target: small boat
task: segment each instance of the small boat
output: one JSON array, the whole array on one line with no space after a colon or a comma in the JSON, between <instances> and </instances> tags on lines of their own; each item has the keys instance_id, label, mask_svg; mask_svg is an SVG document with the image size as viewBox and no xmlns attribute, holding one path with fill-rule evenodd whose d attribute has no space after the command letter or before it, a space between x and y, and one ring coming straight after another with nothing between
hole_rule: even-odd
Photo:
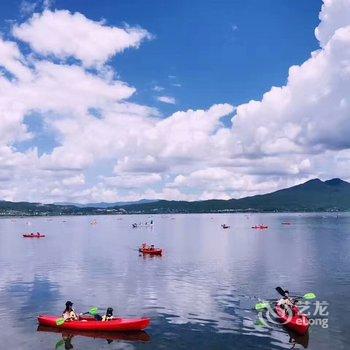
<instances>
[{"instance_id":1,"label":"small boat","mask_svg":"<svg viewBox=\"0 0 350 350\"><path fill-rule=\"evenodd\" d=\"M61 325L57 326L56 321L61 318L60 316L42 315L38 315L38 321L39 325L44 326L57 328L66 330L89 331L99 331L110 332L123 331L121 332L130 331L140 331L146 329L150 324L150 319L148 318L131 319L123 318L117 318L106 322L98 321L92 317L82 317L78 320L65 322Z\"/></svg>"},{"instance_id":2,"label":"small boat","mask_svg":"<svg viewBox=\"0 0 350 350\"><path fill-rule=\"evenodd\" d=\"M143 254L154 255L162 255L162 249L158 248L155 248L153 245L149 246L148 247L145 243L139 248L139 252Z\"/></svg>"},{"instance_id":3,"label":"small boat","mask_svg":"<svg viewBox=\"0 0 350 350\"><path fill-rule=\"evenodd\" d=\"M251 229L268 229L268 226L266 225L256 225L251 227L253 228Z\"/></svg>"},{"instance_id":4,"label":"small boat","mask_svg":"<svg viewBox=\"0 0 350 350\"><path fill-rule=\"evenodd\" d=\"M230 228L230 226L225 224L223 224L220 226L224 229L226 229Z\"/></svg>"},{"instance_id":5,"label":"small boat","mask_svg":"<svg viewBox=\"0 0 350 350\"><path fill-rule=\"evenodd\" d=\"M291 225L291 222L283 222L280 224L285 225Z\"/></svg>"},{"instance_id":6,"label":"small boat","mask_svg":"<svg viewBox=\"0 0 350 350\"><path fill-rule=\"evenodd\" d=\"M162 249L154 248L153 249L149 248L150 249L143 248L139 248L139 252L143 254L156 255L162 255Z\"/></svg>"},{"instance_id":7,"label":"small boat","mask_svg":"<svg viewBox=\"0 0 350 350\"><path fill-rule=\"evenodd\" d=\"M30 234L23 234L23 237L26 238L44 238L45 236L45 235L38 233L34 234L32 233Z\"/></svg>"},{"instance_id":8,"label":"small boat","mask_svg":"<svg viewBox=\"0 0 350 350\"><path fill-rule=\"evenodd\" d=\"M293 311L294 309L294 314L292 315L288 315L286 311L282 308L280 306L276 306L275 309L278 321L282 323L284 327L300 335L305 335L308 331L310 324L309 320L307 316L307 315L300 313L299 309L295 306L294 305Z\"/></svg>"},{"instance_id":9,"label":"small boat","mask_svg":"<svg viewBox=\"0 0 350 350\"><path fill-rule=\"evenodd\" d=\"M134 228L142 227L146 227L153 228L154 224L154 221L152 220L151 219L148 223L147 221L143 223L141 222L137 224L138 223L133 223L132 226Z\"/></svg>"}]
</instances>

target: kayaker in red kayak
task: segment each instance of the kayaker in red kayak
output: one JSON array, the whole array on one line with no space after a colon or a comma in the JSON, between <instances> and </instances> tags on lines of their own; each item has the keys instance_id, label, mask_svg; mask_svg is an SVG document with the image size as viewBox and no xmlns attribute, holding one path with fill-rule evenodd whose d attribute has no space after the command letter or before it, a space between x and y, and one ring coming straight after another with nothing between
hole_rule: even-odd
<instances>
[{"instance_id":1,"label":"kayaker in red kayak","mask_svg":"<svg viewBox=\"0 0 350 350\"><path fill-rule=\"evenodd\" d=\"M113 308L109 307L108 307L106 311L106 313L102 318L102 320L103 322L113 320L114 316L113 315Z\"/></svg>"},{"instance_id":2,"label":"kayaker in red kayak","mask_svg":"<svg viewBox=\"0 0 350 350\"><path fill-rule=\"evenodd\" d=\"M277 305L278 306L285 310L288 313L292 312L293 316L295 314L295 310L294 309L295 305L295 301L289 297L289 291L287 290L285 290L285 294L282 298L278 300Z\"/></svg>"},{"instance_id":3,"label":"kayaker in red kayak","mask_svg":"<svg viewBox=\"0 0 350 350\"><path fill-rule=\"evenodd\" d=\"M149 246L145 243L143 243L141 249L142 250L154 251L155 249L154 245L153 244Z\"/></svg>"},{"instance_id":4,"label":"kayaker in red kayak","mask_svg":"<svg viewBox=\"0 0 350 350\"><path fill-rule=\"evenodd\" d=\"M65 305L65 309L62 315L65 321L71 321L78 320L79 318L79 317L76 313L72 306L73 306L73 303L71 301L67 301Z\"/></svg>"},{"instance_id":5,"label":"kayaker in red kayak","mask_svg":"<svg viewBox=\"0 0 350 350\"><path fill-rule=\"evenodd\" d=\"M104 321L102 322L109 321L110 321L114 319L113 314L113 308L109 307L108 307L106 311L106 314L102 316L99 314L95 314L93 315L95 319L95 320L100 321Z\"/></svg>"},{"instance_id":6,"label":"kayaker in red kayak","mask_svg":"<svg viewBox=\"0 0 350 350\"><path fill-rule=\"evenodd\" d=\"M140 248L139 247L139 252L145 255L145 254L154 255L162 255L162 249L158 248L154 248L156 247L153 245L149 246L145 243L144 242Z\"/></svg>"}]
</instances>

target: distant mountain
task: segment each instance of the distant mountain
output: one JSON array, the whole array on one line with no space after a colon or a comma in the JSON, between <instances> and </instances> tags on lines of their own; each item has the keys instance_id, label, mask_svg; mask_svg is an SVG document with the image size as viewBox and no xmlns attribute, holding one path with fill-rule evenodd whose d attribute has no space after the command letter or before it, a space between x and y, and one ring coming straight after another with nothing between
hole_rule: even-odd
<instances>
[{"instance_id":1,"label":"distant mountain","mask_svg":"<svg viewBox=\"0 0 350 350\"><path fill-rule=\"evenodd\" d=\"M70 203L50 204L19 202L0 201L0 215L18 216L29 215L89 215L112 214L128 214L143 213L147 214L160 213L203 213L226 212L300 212L323 211L350 211L350 183L337 178L325 181L318 179L314 179L299 185L262 195L257 195L240 199L220 200L192 201L142 200L135 202L97 203L93 203L82 206L74 205Z\"/></svg>"},{"instance_id":2,"label":"distant mountain","mask_svg":"<svg viewBox=\"0 0 350 350\"><path fill-rule=\"evenodd\" d=\"M70 205L61 205L47 204L24 202L0 201L0 215L17 216L25 216L32 215L30 216L43 215L82 215L98 213L97 209L87 208L78 208L74 206Z\"/></svg>"},{"instance_id":3,"label":"distant mountain","mask_svg":"<svg viewBox=\"0 0 350 350\"><path fill-rule=\"evenodd\" d=\"M52 204L57 205L70 205L75 206L81 208L89 208L87 207L94 208L108 208L117 207L134 204L141 204L152 203L157 201L159 200L143 199L142 199L137 201L121 202L108 203L106 202L92 203L82 204L78 203L62 202L56 202Z\"/></svg>"},{"instance_id":4,"label":"distant mountain","mask_svg":"<svg viewBox=\"0 0 350 350\"><path fill-rule=\"evenodd\" d=\"M135 213L142 212L147 213L186 212L191 213L237 211L267 212L282 211L290 211L294 212L299 211L345 211L350 210L350 183L344 181L340 179L336 178L324 182L319 179L314 179L299 185L262 195L257 195L240 199L196 201L192 202L182 201L171 201L161 200L153 203L139 204L134 204L121 207L129 213Z\"/></svg>"}]
</instances>

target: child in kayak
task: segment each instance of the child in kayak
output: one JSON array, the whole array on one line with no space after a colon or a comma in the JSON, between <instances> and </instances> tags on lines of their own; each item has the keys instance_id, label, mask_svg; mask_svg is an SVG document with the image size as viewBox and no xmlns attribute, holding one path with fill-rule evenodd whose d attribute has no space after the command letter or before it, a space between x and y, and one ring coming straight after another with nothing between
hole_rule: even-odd
<instances>
[{"instance_id":1,"label":"child in kayak","mask_svg":"<svg viewBox=\"0 0 350 350\"><path fill-rule=\"evenodd\" d=\"M113 319L114 318L113 315L113 308L109 307L108 307L106 311L106 314L102 317L102 321L109 321Z\"/></svg>"},{"instance_id":2,"label":"child in kayak","mask_svg":"<svg viewBox=\"0 0 350 350\"><path fill-rule=\"evenodd\" d=\"M69 321L78 320L79 318L74 309L72 308L73 304L71 301L67 301L65 305L66 306L64 311L62 315L62 317L66 320L64 321Z\"/></svg>"}]
</instances>

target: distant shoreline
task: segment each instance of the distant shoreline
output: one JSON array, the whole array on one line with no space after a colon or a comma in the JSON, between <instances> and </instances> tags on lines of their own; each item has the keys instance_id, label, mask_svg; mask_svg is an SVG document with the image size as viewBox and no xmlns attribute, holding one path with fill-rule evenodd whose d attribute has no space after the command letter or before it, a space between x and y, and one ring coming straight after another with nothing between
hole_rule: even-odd
<instances>
[{"instance_id":1,"label":"distant shoreline","mask_svg":"<svg viewBox=\"0 0 350 350\"><path fill-rule=\"evenodd\" d=\"M325 181L318 179L313 179L301 184L270 193L237 199L215 199L195 201L167 200L154 200L144 199L136 202L102 203L89 203L82 207L78 204L63 203L48 204L24 202L18 202L0 201L0 215L14 217L28 216L99 215L126 215L130 214L151 215L159 214L166 215L200 213L212 214L235 213L283 213L330 212L334 213L350 211L350 183L337 178Z\"/></svg>"},{"instance_id":2,"label":"distant shoreline","mask_svg":"<svg viewBox=\"0 0 350 350\"><path fill-rule=\"evenodd\" d=\"M108 213L88 214L63 214L41 215L40 214L34 215L4 215L0 214L0 219L5 219L14 218L18 219L33 218L43 218L76 217L111 216L120 217L133 216L137 215L142 216L142 215L163 216L167 215L171 216L178 215L208 215L227 214L225 215L234 214L291 214L335 214L332 216L337 216L337 214L350 213L350 209L345 211L277 211L279 212L272 211L250 212L252 211L242 212L177 212L151 213L147 212L143 213L134 213L112 214Z\"/></svg>"}]
</instances>

